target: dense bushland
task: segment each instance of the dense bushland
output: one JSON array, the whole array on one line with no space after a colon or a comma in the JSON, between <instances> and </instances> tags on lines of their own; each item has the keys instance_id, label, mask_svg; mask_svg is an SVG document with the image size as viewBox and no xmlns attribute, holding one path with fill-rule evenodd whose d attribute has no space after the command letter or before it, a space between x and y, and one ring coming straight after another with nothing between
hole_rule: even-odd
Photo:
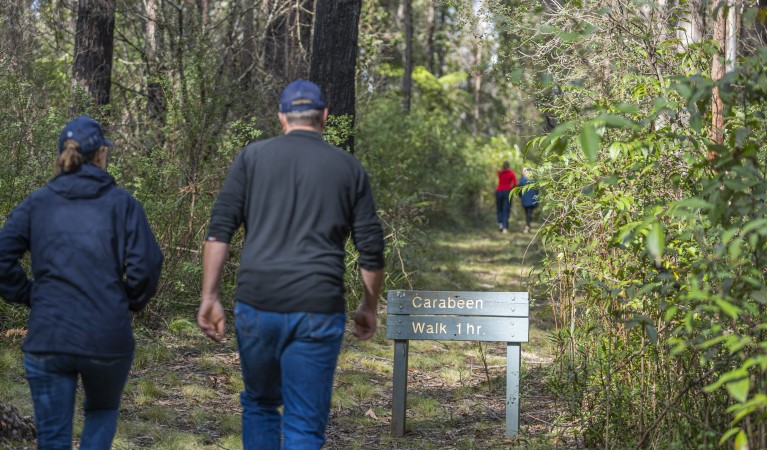
<instances>
[{"instance_id":1,"label":"dense bushland","mask_svg":"<svg viewBox=\"0 0 767 450\"><path fill-rule=\"evenodd\" d=\"M710 39L687 45L645 17L646 11L621 3L622 8L602 9L600 5L567 5L540 15L507 10L510 22L539 21L525 49L541 59L537 64L548 77L533 79L544 109L561 124L548 136L531 141L530 147L544 152L544 159L536 173L548 222L541 234L547 255L538 282L536 296L550 305L557 330L552 336L559 349L549 382L578 421L572 432L587 448L714 448L726 443L740 449L767 447L765 388L767 364L764 257L767 249L765 160L767 53L763 48L740 60L736 71L716 83L707 76L716 45ZM725 142L720 146L710 139L712 89L717 85L725 103ZM689 9L683 4L673 13L682 18Z\"/></svg>"}]
</instances>

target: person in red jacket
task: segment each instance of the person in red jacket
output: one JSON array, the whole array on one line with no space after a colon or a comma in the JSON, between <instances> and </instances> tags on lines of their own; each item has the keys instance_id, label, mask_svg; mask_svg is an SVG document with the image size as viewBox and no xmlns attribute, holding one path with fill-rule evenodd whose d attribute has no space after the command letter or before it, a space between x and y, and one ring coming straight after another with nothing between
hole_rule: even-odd
<instances>
[{"instance_id":1,"label":"person in red jacket","mask_svg":"<svg viewBox=\"0 0 767 450\"><path fill-rule=\"evenodd\" d=\"M497 172L498 178L498 184L496 190L496 203L497 219L499 232L507 233L509 225L509 214L511 205L510 192L516 186L517 182L515 173L511 170L508 162L503 162L502 169Z\"/></svg>"}]
</instances>

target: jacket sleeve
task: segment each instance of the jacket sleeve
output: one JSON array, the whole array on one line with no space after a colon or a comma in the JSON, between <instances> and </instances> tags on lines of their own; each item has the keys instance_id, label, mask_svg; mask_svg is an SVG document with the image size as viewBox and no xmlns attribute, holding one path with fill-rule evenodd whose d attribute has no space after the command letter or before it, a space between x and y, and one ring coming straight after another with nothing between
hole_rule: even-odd
<instances>
[{"instance_id":1,"label":"jacket sleeve","mask_svg":"<svg viewBox=\"0 0 767 450\"><path fill-rule=\"evenodd\" d=\"M383 230L378 217L367 174L363 170L357 182L357 200L353 208L352 237L353 241L359 253L359 267L370 270L376 270L384 267L384 243Z\"/></svg>"},{"instance_id":2,"label":"jacket sleeve","mask_svg":"<svg viewBox=\"0 0 767 450\"><path fill-rule=\"evenodd\" d=\"M244 152L240 152L230 168L223 187L219 193L212 209L206 240L229 243L233 234L242 223L244 219L247 184L247 173L244 158Z\"/></svg>"},{"instance_id":3,"label":"jacket sleeve","mask_svg":"<svg viewBox=\"0 0 767 450\"><path fill-rule=\"evenodd\" d=\"M0 229L0 296L9 302L18 303L30 306L31 291L33 283L29 278L21 266L20 261L25 252L29 250L30 236L30 203L28 199L23 202L11 213L2 229Z\"/></svg>"},{"instance_id":4,"label":"jacket sleeve","mask_svg":"<svg viewBox=\"0 0 767 450\"><path fill-rule=\"evenodd\" d=\"M163 258L162 252L150 227L145 212L139 202L131 197L126 222L126 241L124 286L129 300L129 310L134 311L139 311L143 309L151 298L155 295L160 280Z\"/></svg>"}]
</instances>

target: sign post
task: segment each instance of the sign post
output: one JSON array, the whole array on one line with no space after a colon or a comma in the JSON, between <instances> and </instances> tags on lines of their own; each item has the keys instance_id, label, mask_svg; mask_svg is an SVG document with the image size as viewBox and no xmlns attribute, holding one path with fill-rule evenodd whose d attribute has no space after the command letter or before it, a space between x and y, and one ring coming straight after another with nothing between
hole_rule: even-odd
<instances>
[{"instance_id":1,"label":"sign post","mask_svg":"<svg viewBox=\"0 0 767 450\"><path fill-rule=\"evenodd\" d=\"M405 432L407 389L407 373L409 340L450 340L507 342L506 436L515 436L519 430L519 400L520 342L528 342L529 326L529 311L528 292L465 292L443 291L389 291L387 299L387 339L395 340L391 431L393 436L402 437Z\"/></svg>"}]
</instances>

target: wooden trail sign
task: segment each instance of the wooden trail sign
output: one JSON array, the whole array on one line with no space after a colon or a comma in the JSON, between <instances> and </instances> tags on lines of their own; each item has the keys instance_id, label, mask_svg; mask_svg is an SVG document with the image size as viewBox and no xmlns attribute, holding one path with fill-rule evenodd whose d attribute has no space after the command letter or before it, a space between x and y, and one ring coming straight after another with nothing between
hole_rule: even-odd
<instances>
[{"instance_id":1,"label":"wooden trail sign","mask_svg":"<svg viewBox=\"0 0 767 450\"><path fill-rule=\"evenodd\" d=\"M519 430L519 396L520 342L528 342L529 326L529 309L528 292L467 292L445 291L389 291L387 299L387 326L386 337L395 341L394 358L392 420L391 427L393 436L402 437L405 431L405 418L407 391L407 375L409 340L506 341L507 345L506 435L515 436Z\"/></svg>"}]
</instances>

